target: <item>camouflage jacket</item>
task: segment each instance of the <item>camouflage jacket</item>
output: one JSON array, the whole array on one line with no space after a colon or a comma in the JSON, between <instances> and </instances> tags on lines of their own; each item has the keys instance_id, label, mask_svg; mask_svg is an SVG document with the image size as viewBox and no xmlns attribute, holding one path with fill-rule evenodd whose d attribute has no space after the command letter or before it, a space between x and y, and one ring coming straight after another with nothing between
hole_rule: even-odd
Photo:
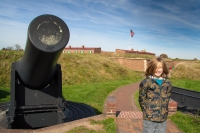
<instances>
[{"instance_id":1,"label":"camouflage jacket","mask_svg":"<svg viewBox=\"0 0 200 133\"><path fill-rule=\"evenodd\" d=\"M168 104L170 99L172 87L172 85L169 79L164 79L162 84L160 87L155 80L149 77L141 81L141 82L139 86L139 103L141 108L143 112L143 119L146 120L158 122L162 122L166 120L168 115Z\"/></svg>"}]
</instances>

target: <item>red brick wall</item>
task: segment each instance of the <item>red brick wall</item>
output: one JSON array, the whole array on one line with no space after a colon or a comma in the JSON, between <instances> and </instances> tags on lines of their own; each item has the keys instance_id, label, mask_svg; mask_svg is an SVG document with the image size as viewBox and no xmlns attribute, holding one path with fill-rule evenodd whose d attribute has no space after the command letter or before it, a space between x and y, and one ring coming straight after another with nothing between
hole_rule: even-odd
<instances>
[{"instance_id":1,"label":"red brick wall","mask_svg":"<svg viewBox=\"0 0 200 133\"><path fill-rule=\"evenodd\" d=\"M119 54L124 53L140 54L153 55L155 56L155 53L152 53L144 51L134 51L134 49L129 50L117 49L114 51L117 53L121 53Z\"/></svg>"},{"instance_id":2,"label":"red brick wall","mask_svg":"<svg viewBox=\"0 0 200 133\"><path fill-rule=\"evenodd\" d=\"M69 53L76 53L76 50L78 52L77 53L81 53L83 51L85 51L82 53L90 53L88 52L92 51L92 55L94 52L94 50L81 50L67 49L68 50L64 50L63 53L68 53L69 50Z\"/></svg>"},{"instance_id":3,"label":"red brick wall","mask_svg":"<svg viewBox=\"0 0 200 133\"><path fill-rule=\"evenodd\" d=\"M132 70L137 71L145 71L146 69L148 60L146 59L129 58L117 57L110 57L110 59L115 61L120 64ZM181 62L179 61L166 61L166 63L170 69L171 66L172 68L179 63Z\"/></svg>"},{"instance_id":4,"label":"red brick wall","mask_svg":"<svg viewBox=\"0 0 200 133\"><path fill-rule=\"evenodd\" d=\"M101 48L94 48L94 53L101 53Z\"/></svg>"},{"instance_id":5,"label":"red brick wall","mask_svg":"<svg viewBox=\"0 0 200 133\"><path fill-rule=\"evenodd\" d=\"M81 48L71 48L69 45L69 47L64 49L63 52L64 53L89 53L93 54L97 53L101 53L101 48L86 48L82 46Z\"/></svg>"},{"instance_id":6,"label":"red brick wall","mask_svg":"<svg viewBox=\"0 0 200 133\"><path fill-rule=\"evenodd\" d=\"M109 58L124 66L132 70L137 71L145 71L146 69L146 63L147 63L146 59L138 59L124 58L119 58L111 57Z\"/></svg>"},{"instance_id":7,"label":"red brick wall","mask_svg":"<svg viewBox=\"0 0 200 133\"><path fill-rule=\"evenodd\" d=\"M117 49L114 51L117 53L126 53L125 50Z\"/></svg>"}]
</instances>

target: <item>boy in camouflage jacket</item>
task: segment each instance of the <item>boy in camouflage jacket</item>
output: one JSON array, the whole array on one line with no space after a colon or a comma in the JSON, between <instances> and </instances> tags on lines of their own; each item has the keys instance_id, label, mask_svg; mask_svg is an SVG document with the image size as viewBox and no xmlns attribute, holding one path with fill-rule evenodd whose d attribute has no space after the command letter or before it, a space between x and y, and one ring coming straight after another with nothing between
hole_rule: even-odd
<instances>
[{"instance_id":1,"label":"boy in camouflage jacket","mask_svg":"<svg viewBox=\"0 0 200 133\"><path fill-rule=\"evenodd\" d=\"M145 73L146 77L143 81L141 81L139 88L139 101L143 114L143 133L152 133L156 132L165 133L166 129L166 122L168 114L168 105L170 98L171 95L172 85L168 77L166 76L169 74L169 70L165 62L160 58L155 58L149 62Z\"/></svg>"}]
</instances>

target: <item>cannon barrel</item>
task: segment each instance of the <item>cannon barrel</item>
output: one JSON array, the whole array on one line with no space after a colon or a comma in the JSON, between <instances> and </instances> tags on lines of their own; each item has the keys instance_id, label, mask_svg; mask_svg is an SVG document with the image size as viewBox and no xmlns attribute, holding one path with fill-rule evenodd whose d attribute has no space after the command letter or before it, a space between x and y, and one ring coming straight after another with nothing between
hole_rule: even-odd
<instances>
[{"instance_id":1,"label":"cannon barrel","mask_svg":"<svg viewBox=\"0 0 200 133\"><path fill-rule=\"evenodd\" d=\"M28 30L28 34L26 44L25 50L24 54L22 58L17 64L16 69L18 73L20 82L25 86L32 89L40 89L48 85L49 83L52 79L55 73L55 70L57 62L63 50L67 44L69 40L70 33L68 28L64 21L57 17L57 16L46 14L47 15L42 15L37 17L33 19L29 26Z\"/></svg>"}]
</instances>

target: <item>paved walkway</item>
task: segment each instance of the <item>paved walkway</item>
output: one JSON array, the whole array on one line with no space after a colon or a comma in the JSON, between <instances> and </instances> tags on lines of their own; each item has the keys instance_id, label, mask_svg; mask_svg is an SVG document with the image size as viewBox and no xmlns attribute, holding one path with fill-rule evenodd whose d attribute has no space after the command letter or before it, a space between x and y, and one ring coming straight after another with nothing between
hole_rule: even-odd
<instances>
[{"instance_id":1,"label":"paved walkway","mask_svg":"<svg viewBox=\"0 0 200 133\"><path fill-rule=\"evenodd\" d=\"M139 83L138 81L137 83L131 84L120 88L111 93L111 96L115 96L116 97L117 107L116 106L117 114L116 122L117 124L117 133L141 133L142 129L142 113L137 107L134 102L134 92L138 91ZM167 122L167 129L166 133L182 133L172 122L172 121L168 119Z\"/></svg>"}]
</instances>

